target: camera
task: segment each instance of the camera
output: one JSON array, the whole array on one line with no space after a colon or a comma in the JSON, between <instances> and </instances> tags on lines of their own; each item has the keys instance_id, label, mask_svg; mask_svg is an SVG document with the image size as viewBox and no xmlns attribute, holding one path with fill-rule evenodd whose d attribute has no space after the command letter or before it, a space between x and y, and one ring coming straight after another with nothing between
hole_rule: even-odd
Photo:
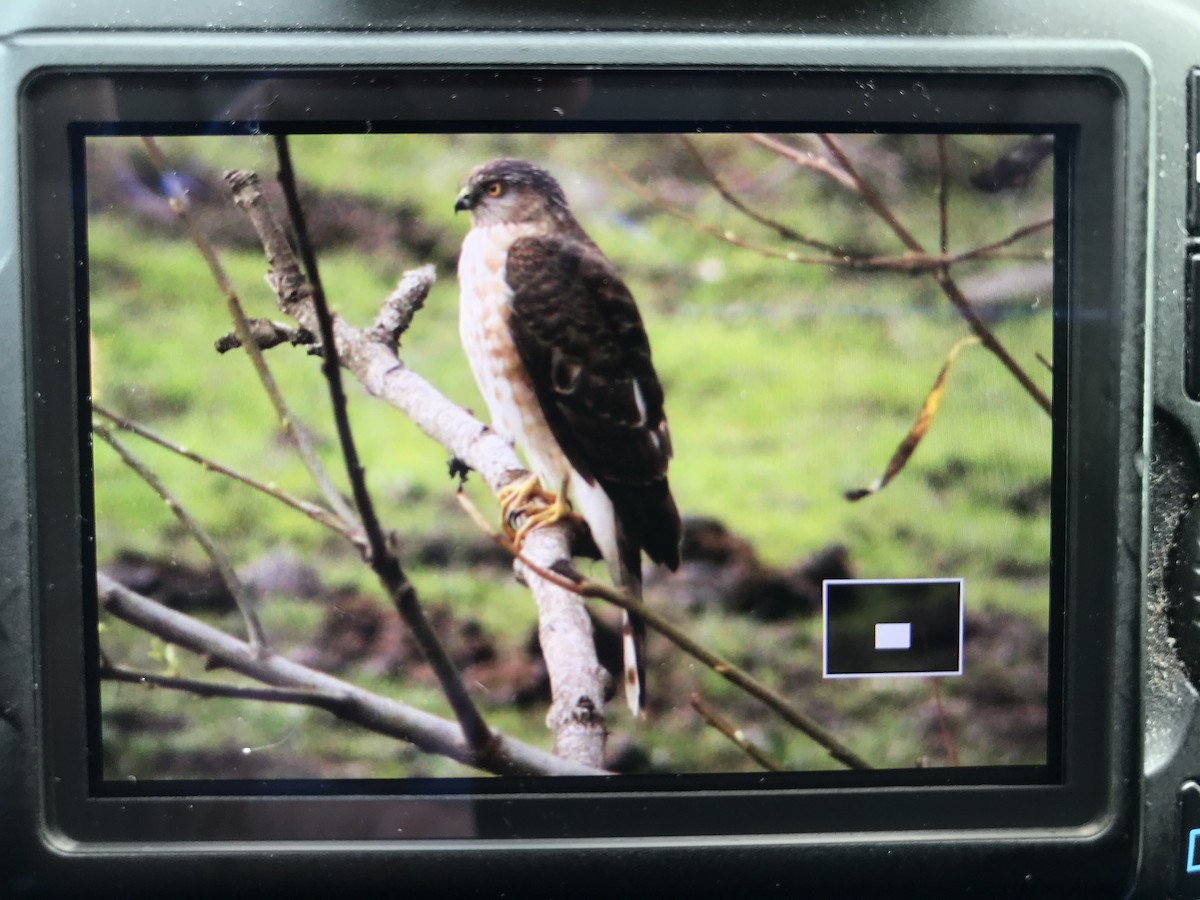
<instances>
[{"instance_id":1,"label":"camera","mask_svg":"<svg viewBox=\"0 0 1200 900\"><path fill-rule=\"evenodd\" d=\"M193 894L264 884L277 893L598 895L1200 897L1200 513L1200 377L1194 308L1200 259L1200 9L1178 2L1045 10L1035 4L731 11L717 5L607 13L584 28L565 10L306 8L300 22L262 21L239 7L211 28L202 11L132 10L103 30L76 12L37 7L5 13L3 182L4 512L0 740L4 894L18 896Z\"/></svg>"}]
</instances>

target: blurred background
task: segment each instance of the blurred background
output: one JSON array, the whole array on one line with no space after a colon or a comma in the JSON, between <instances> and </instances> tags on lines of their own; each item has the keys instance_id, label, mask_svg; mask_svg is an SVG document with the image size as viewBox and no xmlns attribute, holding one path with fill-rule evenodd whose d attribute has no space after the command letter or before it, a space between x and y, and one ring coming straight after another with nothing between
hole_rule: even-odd
<instances>
[{"instance_id":1,"label":"blurred background","mask_svg":"<svg viewBox=\"0 0 1200 900\"><path fill-rule=\"evenodd\" d=\"M578 219L623 274L641 308L662 382L675 450L670 483L687 524L680 572L648 572L646 599L707 645L779 690L877 767L1045 763L1052 435L1050 419L989 351L967 346L947 376L941 410L907 468L880 492L851 504L844 493L873 483L911 427L953 345L972 332L929 275L834 264L825 250L791 240L772 222L849 253L894 258L906 249L860 195L793 158L823 152L814 136L775 135L792 157L741 134L367 135L294 135L291 146L326 291L336 312L366 327L404 269L433 262L440 280L402 342L401 358L454 401L487 418L458 341L455 259L470 222L451 208L468 169L497 155L530 158L559 178ZM97 402L199 453L315 501L319 495L280 429L244 353L216 354L212 343L232 330L223 297L166 202L139 138L93 137L86 146L93 393ZM535 608L504 555L458 509L445 453L394 410L350 384L349 410L380 516L397 537L400 557L491 726L545 748L548 686L536 649ZM218 541L259 595L260 615L278 652L439 715L451 715L430 672L354 548L295 512L130 435L124 437ZM106 779L410 777L475 773L309 708L195 696L109 681L100 687ZM839 144L888 207L929 252L939 251L943 173L949 253L986 247L1053 216L1053 174L1043 138L949 135L942 158L934 135L840 135ZM610 765L626 772L754 772L758 766L694 712L688 698L698 692L789 770L839 768L822 748L655 635L650 635L647 719L633 723L621 702L608 706ZM820 583L831 578L965 578L966 636L962 677L822 681ZM240 635L242 624L202 552L163 503L105 444L94 447L97 563L125 585ZM222 169L250 168L269 182L276 166L268 136L161 137L160 143L251 316L279 319L261 247L221 183ZM995 335L1048 395L1052 378L1051 229L1042 227L950 270ZM275 376L339 485L347 487L317 359L284 345L266 353ZM230 672L204 673L202 660L102 614L100 642L105 659L135 668L239 682ZM596 606L599 651L610 666L619 664L615 611ZM486 516L499 516L491 495L472 478L467 488Z\"/></svg>"}]
</instances>

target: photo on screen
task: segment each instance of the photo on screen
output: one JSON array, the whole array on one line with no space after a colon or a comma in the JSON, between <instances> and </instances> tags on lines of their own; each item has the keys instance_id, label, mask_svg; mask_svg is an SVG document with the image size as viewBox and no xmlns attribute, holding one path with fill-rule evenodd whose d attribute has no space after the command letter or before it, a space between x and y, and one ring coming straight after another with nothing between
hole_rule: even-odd
<instances>
[{"instance_id":1,"label":"photo on screen","mask_svg":"<svg viewBox=\"0 0 1200 900\"><path fill-rule=\"evenodd\" d=\"M344 364L345 417L382 533L458 683L452 686L367 560L371 552L325 375L321 339L281 307L260 231L225 172L255 172L264 208L300 258L272 136L226 129L206 134L89 134L81 138L94 514L87 524L102 585L93 658L95 755L101 784L475 778L521 774L594 771L630 776L830 773L858 767L899 772L1045 766L1049 760L1054 328L1055 138L1047 134L771 133L307 133L288 136L300 204L331 313L361 336L382 327L398 360L381 378L415 373L437 394L429 418L467 414L515 442L519 458L566 459L570 505L561 511L576 554L561 581L613 586L610 533L640 549L641 600L686 640L648 625L633 676L625 659L632 629L611 599L575 596L583 623L543 622L527 582L546 576L513 561L513 535L563 487L545 483L502 509L485 480ZM397 720L456 736L470 720L519 750L504 763L475 765L407 733ZM572 627L599 666L584 708L561 695L577 672L544 650ZM235 297L270 373L269 391L233 320ZM850 646L852 677L827 677L826 647ZM828 615L826 590L851 584L853 604ZM597 519L583 485L602 492L617 525ZM572 758L571 726L591 728L589 756ZM431 283L418 305L395 299L419 277ZM641 678L639 703L628 700L630 677ZM412 315L401 329L380 312Z\"/></svg>"}]
</instances>

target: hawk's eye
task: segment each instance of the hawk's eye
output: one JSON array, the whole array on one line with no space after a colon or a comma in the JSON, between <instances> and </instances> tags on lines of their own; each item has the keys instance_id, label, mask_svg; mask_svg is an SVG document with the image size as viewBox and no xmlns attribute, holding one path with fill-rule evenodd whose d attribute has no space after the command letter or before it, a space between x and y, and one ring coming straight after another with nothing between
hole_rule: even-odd
<instances>
[{"instance_id":1,"label":"hawk's eye","mask_svg":"<svg viewBox=\"0 0 1200 900\"><path fill-rule=\"evenodd\" d=\"M501 197L506 189L503 183L499 181L492 181L485 188L487 194L492 197Z\"/></svg>"}]
</instances>

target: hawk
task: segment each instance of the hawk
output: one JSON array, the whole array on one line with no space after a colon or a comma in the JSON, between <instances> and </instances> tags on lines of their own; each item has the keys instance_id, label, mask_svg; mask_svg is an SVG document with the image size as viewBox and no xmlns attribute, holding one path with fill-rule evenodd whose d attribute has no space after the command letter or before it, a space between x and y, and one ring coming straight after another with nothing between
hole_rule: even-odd
<instances>
[{"instance_id":1,"label":"hawk","mask_svg":"<svg viewBox=\"0 0 1200 900\"><path fill-rule=\"evenodd\" d=\"M515 536L518 544L530 528L562 518L572 506L587 525L615 584L640 600L642 581L641 554L674 570L679 564L681 522L666 476L672 448L664 406L663 389L652 363L649 341L633 297L617 271L575 219L559 184L546 170L525 160L497 159L471 170L455 203L455 211L470 210L472 226L463 243L458 265L461 338L474 376L490 412L492 427L520 448L532 473L529 479L500 493L506 523L536 496L552 505L531 515ZM623 626L625 698L636 716L644 698L644 665L639 652L645 625L626 614Z\"/></svg>"}]
</instances>

